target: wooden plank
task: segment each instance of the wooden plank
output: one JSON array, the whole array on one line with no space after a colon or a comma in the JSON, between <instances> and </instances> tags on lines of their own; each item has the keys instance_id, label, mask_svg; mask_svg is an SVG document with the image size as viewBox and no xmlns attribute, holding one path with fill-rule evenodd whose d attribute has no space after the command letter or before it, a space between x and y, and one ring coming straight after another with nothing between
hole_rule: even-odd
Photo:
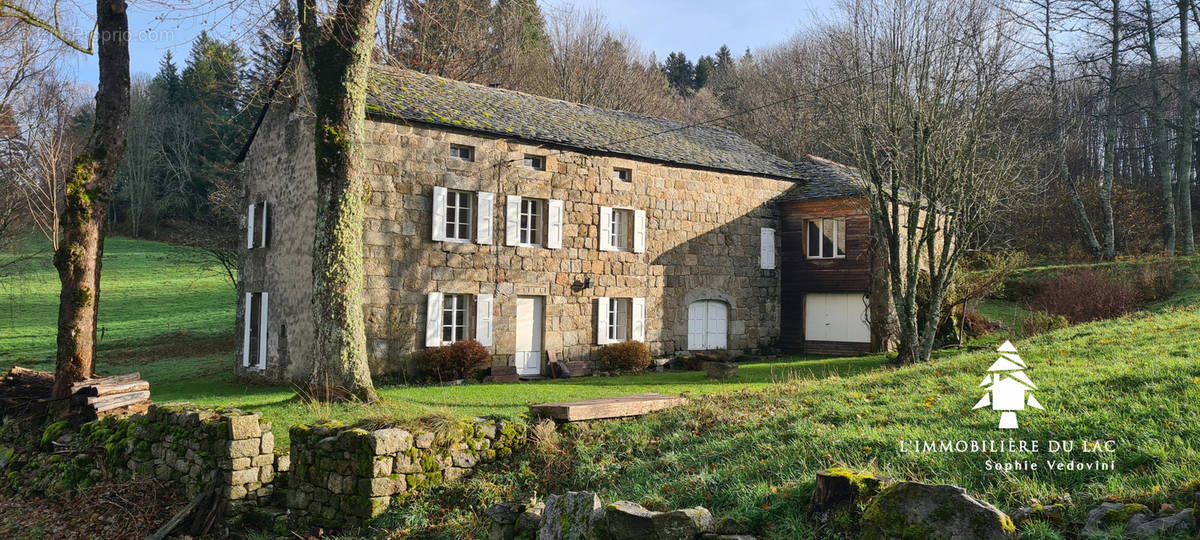
<instances>
[{"instance_id":1,"label":"wooden plank","mask_svg":"<svg viewBox=\"0 0 1200 540\"><path fill-rule=\"evenodd\" d=\"M140 391L108 396L87 398L87 405L92 408L97 412L102 412L120 407L130 405L150 399L150 391Z\"/></svg>"},{"instance_id":2,"label":"wooden plank","mask_svg":"<svg viewBox=\"0 0 1200 540\"><path fill-rule=\"evenodd\" d=\"M568 422L586 420L638 416L688 403L687 399L680 396L650 393L572 402L564 402L534 405L530 407L531 414Z\"/></svg>"},{"instance_id":3,"label":"wooden plank","mask_svg":"<svg viewBox=\"0 0 1200 540\"><path fill-rule=\"evenodd\" d=\"M105 384L99 384L85 387L80 389L78 393L84 396L103 396L119 394L138 391L149 390L149 382L139 380L139 381L113 383Z\"/></svg>"},{"instance_id":4,"label":"wooden plank","mask_svg":"<svg viewBox=\"0 0 1200 540\"><path fill-rule=\"evenodd\" d=\"M136 381L140 379L140 372L132 373L85 380L71 386L71 392L74 393L87 386Z\"/></svg>"}]
</instances>

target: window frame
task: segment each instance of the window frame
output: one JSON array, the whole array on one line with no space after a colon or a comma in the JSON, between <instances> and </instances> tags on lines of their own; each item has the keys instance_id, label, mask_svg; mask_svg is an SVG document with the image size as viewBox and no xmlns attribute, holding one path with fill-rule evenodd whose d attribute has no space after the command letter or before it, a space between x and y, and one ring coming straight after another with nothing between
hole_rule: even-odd
<instances>
[{"instance_id":1,"label":"window frame","mask_svg":"<svg viewBox=\"0 0 1200 540\"><path fill-rule=\"evenodd\" d=\"M605 325L608 341L611 343L620 343L631 339L632 325L632 298L614 297L608 298L609 304L607 312L608 316L608 320Z\"/></svg>"},{"instance_id":2,"label":"window frame","mask_svg":"<svg viewBox=\"0 0 1200 540\"><path fill-rule=\"evenodd\" d=\"M541 199L522 197L519 205L517 218L518 226L517 245L524 247L542 247L545 242L545 225L547 205L545 201Z\"/></svg>"},{"instance_id":3,"label":"window frame","mask_svg":"<svg viewBox=\"0 0 1200 540\"><path fill-rule=\"evenodd\" d=\"M471 314L472 294L442 294L442 302L441 319L439 323L441 340L443 346L452 344L458 341L471 340ZM447 316L451 317L447 323Z\"/></svg>"},{"instance_id":4,"label":"window frame","mask_svg":"<svg viewBox=\"0 0 1200 540\"><path fill-rule=\"evenodd\" d=\"M635 216L635 212L631 209L614 207L612 210L612 220L609 241L613 251L622 252L629 252L633 251L633 232Z\"/></svg>"},{"instance_id":5,"label":"window frame","mask_svg":"<svg viewBox=\"0 0 1200 540\"><path fill-rule=\"evenodd\" d=\"M633 170L629 168L613 167L613 180L629 183L632 183L633 179Z\"/></svg>"},{"instance_id":6,"label":"window frame","mask_svg":"<svg viewBox=\"0 0 1200 540\"><path fill-rule=\"evenodd\" d=\"M466 191L446 189L446 203L443 208L444 218L444 242L471 243L475 221L475 193ZM461 218L464 210L466 214L465 221ZM458 204L452 204L452 199L456 200ZM458 235L465 230L465 236ZM454 219L451 218L453 208ZM450 234L453 229L454 233Z\"/></svg>"},{"instance_id":7,"label":"window frame","mask_svg":"<svg viewBox=\"0 0 1200 540\"><path fill-rule=\"evenodd\" d=\"M823 217L806 220L805 237L805 254L807 259L840 259L846 257L846 246L845 237L846 221L845 217ZM833 254L825 253L826 228L829 223L833 224L832 240L830 246ZM817 244L814 246L812 234L815 226ZM815 246L816 254L813 253Z\"/></svg>"},{"instance_id":8,"label":"window frame","mask_svg":"<svg viewBox=\"0 0 1200 540\"><path fill-rule=\"evenodd\" d=\"M453 159L465 162L475 162L475 146L457 144L450 144L449 157ZM465 157L462 155L465 151Z\"/></svg>"},{"instance_id":9,"label":"window frame","mask_svg":"<svg viewBox=\"0 0 1200 540\"><path fill-rule=\"evenodd\" d=\"M524 167L529 170L542 171L546 171L546 157L541 155L531 154L525 154L523 160Z\"/></svg>"}]
</instances>

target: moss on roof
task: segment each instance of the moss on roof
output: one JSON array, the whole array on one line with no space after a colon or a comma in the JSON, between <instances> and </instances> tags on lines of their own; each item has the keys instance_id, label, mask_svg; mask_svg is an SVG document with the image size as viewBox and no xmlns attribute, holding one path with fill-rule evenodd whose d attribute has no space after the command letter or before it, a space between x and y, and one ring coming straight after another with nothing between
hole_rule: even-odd
<instances>
[{"instance_id":1,"label":"moss on roof","mask_svg":"<svg viewBox=\"0 0 1200 540\"><path fill-rule=\"evenodd\" d=\"M712 126L692 126L676 121L605 109L518 92L457 81L392 67L375 66L368 88L368 112L375 115L507 136L587 150L641 157L664 162L785 178L796 178L794 165L773 155L733 132Z\"/></svg>"}]
</instances>

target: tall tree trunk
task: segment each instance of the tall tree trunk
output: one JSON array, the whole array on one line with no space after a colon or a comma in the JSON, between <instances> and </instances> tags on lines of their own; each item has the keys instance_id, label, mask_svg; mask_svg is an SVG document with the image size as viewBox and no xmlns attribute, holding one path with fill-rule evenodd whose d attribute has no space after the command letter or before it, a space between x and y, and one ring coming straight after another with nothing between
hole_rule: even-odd
<instances>
[{"instance_id":1,"label":"tall tree trunk","mask_svg":"<svg viewBox=\"0 0 1200 540\"><path fill-rule=\"evenodd\" d=\"M1179 195L1179 228L1182 232L1183 250L1184 255L1195 255L1194 234L1192 227L1191 182L1193 167L1194 112L1190 79L1190 53L1188 13L1189 6L1194 9L1192 0L1178 0L1177 4L1180 27L1180 64L1178 80L1180 129L1177 141L1178 157L1176 169L1176 184Z\"/></svg>"},{"instance_id":2,"label":"tall tree trunk","mask_svg":"<svg viewBox=\"0 0 1200 540\"><path fill-rule=\"evenodd\" d=\"M1152 101L1148 110L1153 132L1153 169L1160 179L1160 187L1163 198L1165 214L1162 220L1164 253L1169 256L1174 256L1176 247L1176 223L1174 189L1169 154L1168 132L1166 122L1166 105L1162 95L1160 82L1161 72L1156 45L1157 29L1155 25L1153 7L1150 0L1144 0L1143 5L1146 43L1145 47L1149 60L1149 79ZM1182 98L1181 103L1188 101Z\"/></svg>"},{"instance_id":3,"label":"tall tree trunk","mask_svg":"<svg viewBox=\"0 0 1200 540\"><path fill-rule=\"evenodd\" d=\"M1119 0L1112 0L1111 20L1109 25L1110 33L1110 58L1105 126L1103 177L1100 195L1103 220L1103 260L1111 260L1115 259L1115 230L1112 199L1116 137L1118 132L1118 81L1120 66L1120 34L1121 28Z\"/></svg>"},{"instance_id":4,"label":"tall tree trunk","mask_svg":"<svg viewBox=\"0 0 1200 540\"><path fill-rule=\"evenodd\" d=\"M74 160L65 188L64 205L60 220L63 239L54 257L61 283L54 398L67 397L72 384L91 376L94 371L98 305L105 224L113 179L124 152L129 105L130 86L128 36L128 20L124 0L97 0L96 36L98 41L99 83L95 99L96 104L94 125L86 146Z\"/></svg>"},{"instance_id":5,"label":"tall tree trunk","mask_svg":"<svg viewBox=\"0 0 1200 540\"><path fill-rule=\"evenodd\" d=\"M1057 164L1060 176L1066 183L1074 206L1084 233L1084 238L1093 255L1099 259L1102 255L1102 249L1089 218L1086 207L1070 174L1067 159L1067 149L1066 136L1062 118L1061 91L1057 77L1056 57L1051 36L1052 22L1052 0L1046 0L1044 6L1044 23L1043 32L1045 52L1048 60L1049 74L1049 82L1055 131L1057 152Z\"/></svg>"},{"instance_id":6,"label":"tall tree trunk","mask_svg":"<svg viewBox=\"0 0 1200 540\"><path fill-rule=\"evenodd\" d=\"M316 353L310 387L311 394L321 401L373 400L375 396L366 354L363 310L363 250L362 237L368 189L362 165L362 153L367 81L370 69L376 17L381 0L340 0L333 12L319 21L315 0L297 0L303 53L315 94L313 101L317 194L317 209L313 267L314 285L313 306L316 329Z\"/></svg>"}]
</instances>

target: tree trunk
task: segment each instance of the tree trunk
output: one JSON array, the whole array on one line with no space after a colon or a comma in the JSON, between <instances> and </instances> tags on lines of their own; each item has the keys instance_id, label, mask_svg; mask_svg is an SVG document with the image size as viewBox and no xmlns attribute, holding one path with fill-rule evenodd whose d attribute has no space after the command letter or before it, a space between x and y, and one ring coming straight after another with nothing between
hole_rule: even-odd
<instances>
[{"instance_id":1,"label":"tree trunk","mask_svg":"<svg viewBox=\"0 0 1200 540\"><path fill-rule=\"evenodd\" d=\"M317 209L313 267L314 285L313 306L316 329L316 353L310 387L311 395L321 401L374 400L375 396L366 354L363 310L363 252L362 237L368 190L362 166L362 146L367 80L370 68L375 22L380 0L341 0L336 6L335 11L318 24L314 0L298 0L301 28L302 49L314 91Z\"/></svg>"},{"instance_id":2,"label":"tree trunk","mask_svg":"<svg viewBox=\"0 0 1200 540\"><path fill-rule=\"evenodd\" d=\"M1153 170L1159 177L1165 212L1162 223L1164 248L1164 253L1169 256L1175 256L1176 240L1176 224L1174 190L1171 167L1169 167L1169 146L1165 112L1166 106L1160 86L1160 66L1156 46L1157 29L1155 25L1153 8L1149 0L1144 0L1143 7L1145 19L1146 50L1149 60L1149 83L1151 91L1152 101L1148 110L1153 130ZM1186 45L1186 36L1182 40ZM1183 59L1187 59L1185 51ZM1181 103L1188 101L1184 98Z\"/></svg>"},{"instance_id":3,"label":"tree trunk","mask_svg":"<svg viewBox=\"0 0 1200 540\"><path fill-rule=\"evenodd\" d=\"M1191 194L1191 181L1193 166L1194 113L1190 80L1190 56L1189 27L1187 13L1192 4L1191 0L1178 0L1177 5L1180 22L1180 64L1178 80L1179 93L1182 97L1179 101L1179 120L1181 128L1177 140L1178 157L1176 169L1176 185L1179 192L1179 228L1182 232L1183 250L1184 255L1195 255L1194 235L1192 227Z\"/></svg>"},{"instance_id":4,"label":"tree trunk","mask_svg":"<svg viewBox=\"0 0 1200 540\"><path fill-rule=\"evenodd\" d=\"M1110 28L1110 58L1105 127L1103 177L1100 195L1103 219L1103 260L1115 260L1115 228L1112 204L1112 194L1114 171L1115 150L1119 112L1117 104L1120 51L1120 33L1121 29L1119 0L1112 0Z\"/></svg>"},{"instance_id":5,"label":"tree trunk","mask_svg":"<svg viewBox=\"0 0 1200 540\"><path fill-rule=\"evenodd\" d=\"M1055 130L1057 153L1057 164L1060 176L1067 184L1072 201L1084 232L1084 238L1093 255L1099 259L1102 255L1102 249L1089 218L1086 207L1070 174L1066 156L1067 150L1066 137L1062 119L1061 96L1057 75L1056 64L1056 56L1051 38L1052 10L1051 2L1047 0L1044 6L1044 25L1043 32L1045 52L1048 60L1049 74L1049 84L1052 103L1053 119Z\"/></svg>"},{"instance_id":6,"label":"tree trunk","mask_svg":"<svg viewBox=\"0 0 1200 540\"><path fill-rule=\"evenodd\" d=\"M71 385L93 375L105 221L113 179L124 152L129 105L130 84L128 38L128 20L124 0L97 0L96 32L98 43L99 77L93 130L83 151L75 158L65 188L64 206L60 219L63 238L54 258L61 284L54 397L61 398L69 395Z\"/></svg>"}]
</instances>

